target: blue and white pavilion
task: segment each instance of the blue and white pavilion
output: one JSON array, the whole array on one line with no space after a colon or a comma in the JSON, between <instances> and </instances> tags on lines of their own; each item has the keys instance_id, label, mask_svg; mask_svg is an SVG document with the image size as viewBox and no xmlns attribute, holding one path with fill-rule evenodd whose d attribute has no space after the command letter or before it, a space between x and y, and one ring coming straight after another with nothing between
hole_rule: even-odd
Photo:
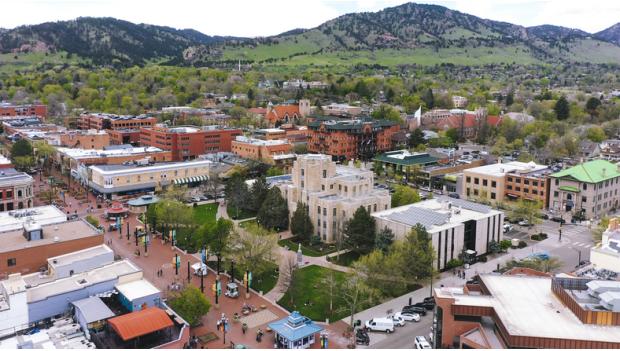
<instances>
[{"instance_id":1,"label":"blue and white pavilion","mask_svg":"<svg viewBox=\"0 0 620 351\"><path fill-rule=\"evenodd\" d=\"M315 334L323 330L322 326L318 325L308 318L303 316L299 312L294 311L287 317L278 321L271 323L268 326L275 332L275 339L277 348L296 349L303 349L308 348L316 341Z\"/></svg>"}]
</instances>

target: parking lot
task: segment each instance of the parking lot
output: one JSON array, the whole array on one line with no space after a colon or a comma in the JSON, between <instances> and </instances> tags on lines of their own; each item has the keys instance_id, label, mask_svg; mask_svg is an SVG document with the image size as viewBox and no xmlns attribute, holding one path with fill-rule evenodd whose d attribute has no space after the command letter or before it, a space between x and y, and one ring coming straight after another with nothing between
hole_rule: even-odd
<instances>
[{"instance_id":1,"label":"parking lot","mask_svg":"<svg viewBox=\"0 0 620 351\"><path fill-rule=\"evenodd\" d=\"M394 333L388 334L381 332L369 332L370 339L370 343L368 346L362 345L358 345L357 348L382 349L410 349L415 348L414 343L415 336L425 336L430 343L429 334L431 333L431 329L433 317L433 311L429 311L426 316L421 316L420 322L406 322L405 326L401 327L395 327Z\"/></svg>"}]
</instances>

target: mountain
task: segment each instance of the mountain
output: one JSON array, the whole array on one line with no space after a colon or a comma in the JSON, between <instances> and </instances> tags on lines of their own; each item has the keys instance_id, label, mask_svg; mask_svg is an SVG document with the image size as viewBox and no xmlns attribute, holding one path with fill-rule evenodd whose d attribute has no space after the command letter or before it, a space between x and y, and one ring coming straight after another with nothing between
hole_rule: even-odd
<instances>
[{"instance_id":1,"label":"mountain","mask_svg":"<svg viewBox=\"0 0 620 351\"><path fill-rule=\"evenodd\" d=\"M620 22L604 30L594 34L594 37L598 39L614 43L618 45L620 45Z\"/></svg>"},{"instance_id":2,"label":"mountain","mask_svg":"<svg viewBox=\"0 0 620 351\"><path fill-rule=\"evenodd\" d=\"M345 14L309 30L295 30L271 37L220 43L193 51L190 60L208 63L245 61L263 63L278 63L294 65L348 64L363 63L390 65L411 63L426 64L446 63L465 64L478 64L504 62L529 63L585 62L602 63L620 61L620 47L605 39L597 38L581 30L548 25L529 27L485 19L436 5L409 3L375 12Z\"/></svg>"},{"instance_id":3,"label":"mountain","mask_svg":"<svg viewBox=\"0 0 620 351\"><path fill-rule=\"evenodd\" d=\"M0 31L0 52L48 52L65 51L91 60L96 64L109 64L115 62L125 65L141 64L149 60L180 57L181 52L189 47L199 45L206 45L233 39L226 37L211 37L191 29L178 30L174 28L144 24L137 24L112 18L96 18L84 17L69 21L49 22L36 25L18 27L10 30Z\"/></svg>"}]
</instances>

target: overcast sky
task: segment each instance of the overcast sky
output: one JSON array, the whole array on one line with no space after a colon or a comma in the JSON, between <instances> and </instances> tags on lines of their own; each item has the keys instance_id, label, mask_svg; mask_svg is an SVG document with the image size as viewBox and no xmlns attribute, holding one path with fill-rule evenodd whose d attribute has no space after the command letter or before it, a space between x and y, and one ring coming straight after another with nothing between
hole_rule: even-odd
<instances>
[{"instance_id":1,"label":"overcast sky","mask_svg":"<svg viewBox=\"0 0 620 351\"><path fill-rule=\"evenodd\" d=\"M25 24L33 24L50 21L73 19L80 16L113 17L139 23L165 25L177 28L192 28L209 35L258 36L273 35L296 28L311 28L340 15L352 12L374 11L408 2L400 0L3 0L0 9L4 13L0 27L11 28ZM484 18L503 21L526 26L550 24L582 29L588 32L600 31L620 21L620 0L428 0L422 2L437 4Z\"/></svg>"}]
</instances>

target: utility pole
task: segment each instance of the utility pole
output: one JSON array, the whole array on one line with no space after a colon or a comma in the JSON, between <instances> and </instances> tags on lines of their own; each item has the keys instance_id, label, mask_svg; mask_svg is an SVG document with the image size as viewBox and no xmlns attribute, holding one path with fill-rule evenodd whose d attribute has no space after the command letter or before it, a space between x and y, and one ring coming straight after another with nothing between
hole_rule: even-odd
<instances>
[{"instance_id":1,"label":"utility pole","mask_svg":"<svg viewBox=\"0 0 620 351\"><path fill-rule=\"evenodd\" d=\"M179 271L179 259L178 254L175 254L175 275L179 276L178 275Z\"/></svg>"},{"instance_id":2,"label":"utility pole","mask_svg":"<svg viewBox=\"0 0 620 351\"><path fill-rule=\"evenodd\" d=\"M190 262L188 259L187 264L187 276L188 284L191 280L190 269Z\"/></svg>"}]
</instances>

